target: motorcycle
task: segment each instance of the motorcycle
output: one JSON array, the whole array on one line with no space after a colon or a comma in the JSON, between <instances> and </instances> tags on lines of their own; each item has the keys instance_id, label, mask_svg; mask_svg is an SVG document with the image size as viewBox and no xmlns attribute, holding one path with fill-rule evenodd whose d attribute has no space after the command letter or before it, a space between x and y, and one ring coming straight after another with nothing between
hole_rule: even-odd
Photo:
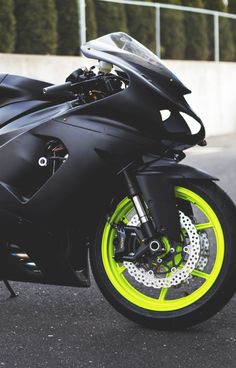
<instances>
[{"instance_id":1,"label":"motorcycle","mask_svg":"<svg viewBox=\"0 0 236 368\"><path fill-rule=\"evenodd\" d=\"M204 124L187 103L185 96L190 92L156 55L125 33L117 32L93 40L82 46L81 51L86 57L98 60L93 67L75 70L62 85L56 85L15 75L0 74L0 105L1 109L0 148L0 214L1 234L0 257L0 278L4 281L12 296L16 295L8 281L19 281L78 287L90 287L89 257L96 282L106 299L121 313L132 320L153 328L165 329L182 328L199 323L214 315L229 301L236 289L235 205L215 182L217 178L191 167L179 163L185 158L184 150L196 145L205 146Z\"/></svg>"}]
</instances>

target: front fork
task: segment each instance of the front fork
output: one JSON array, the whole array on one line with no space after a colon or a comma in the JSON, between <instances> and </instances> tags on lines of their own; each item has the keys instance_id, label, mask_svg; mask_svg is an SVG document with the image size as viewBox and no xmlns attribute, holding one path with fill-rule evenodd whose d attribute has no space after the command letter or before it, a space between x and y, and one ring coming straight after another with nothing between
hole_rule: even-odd
<instances>
[{"instance_id":1,"label":"front fork","mask_svg":"<svg viewBox=\"0 0 236 368\"><path fill-rule=\"evenodd\" d=\"M141 245L138 253L139 257L143 252L144 253L149 249L157 254L162 252L162 247L161 243L158 238L158 235L154 227L152 220L148 214L144 204L139 193L140 192L136 181L129 173L128 170L124 170L123 173L127 184L129 197L130 197L133 203L141 224L140 226L142 235L142 240L139 234L139 238L141 241ZM137 253L135 256L137 259ZM131 256L127 258L132 258ZM136 259L131 259L134 260Z\"/></svg>"},{"instance_id":2,"label":"front fork","mask_svg":"<svg viewBox=\"0 0 236 368\"><path fill-rule=\"evenodd\" d=\"M148 171L140 172L135 175L130 173L127 168L123 172L127 184L129 196L132 200L140 221L143 235L143 239L142 243L149 244L150 248L155 248L157 254L162 252L161 236L167 237L173 248L176 248L177 244L181 241L181 229L178 209L175 196L174 183L167 175L159 171ZM148 207L147 210L146 203Z\"/></svg>"}]
</instances>

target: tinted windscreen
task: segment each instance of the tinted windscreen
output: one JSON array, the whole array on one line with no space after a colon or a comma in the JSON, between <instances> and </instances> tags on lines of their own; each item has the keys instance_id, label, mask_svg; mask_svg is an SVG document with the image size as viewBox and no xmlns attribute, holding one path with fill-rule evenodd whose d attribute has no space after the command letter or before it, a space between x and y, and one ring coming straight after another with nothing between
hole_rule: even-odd
<instances>
[{"instance_id":1,"label":"tinted windscreen","mask_svg":"<svg viewBox=\"0 0 236 368\"><path fill-rule=\"evenodd\" d=\"M156 62L160 63L160 59L153 53L145 47L140 43L132 38L126 34L122 33L115 33L117 34L112 34L110 35L111 39L114 43L115 46L120 49L140 57L141 58L150 62L152 62L156 63Z\"/></svg>"},{"instance_id":2,"label":"tinted windscreen","mask_svg":"<svg viewBox=\"0 0 236 368\"><path fill-rule=\"evenodd\" d=\"M177 93L178 90L181 95L190 92L179 80L162 62L156 55L140 43L125 33L119 32L115 32L91 41L84 46L82 46L82 50L85 55L89 57L92 56L97 57L96 50L99 55L105 56L105 60L122 68L124 66L126 70L131 69L147 80L155 87L161 88L167 92Z\"/></svg>"}]
</instances>

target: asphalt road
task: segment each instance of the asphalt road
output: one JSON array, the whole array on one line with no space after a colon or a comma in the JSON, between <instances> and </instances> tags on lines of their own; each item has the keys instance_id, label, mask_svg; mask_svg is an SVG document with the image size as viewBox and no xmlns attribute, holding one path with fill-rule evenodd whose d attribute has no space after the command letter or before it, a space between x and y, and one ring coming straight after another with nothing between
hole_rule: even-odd
<instances>
[{"instance_id":1,"label":"asphalt road","mask_svg":"<svg viewBox=\"0 0 236 368\"><path fill-rule=\"evenodd\" d=\"M194 366L208 368L232 368L236 366L236 295L231 301L219 314L202 324L185 331L177 332L168 332L148 330L129 321L120 315L106 302L93 282L91 289L82 289L14 283L14 287L21 295L16 299L8 299L8 292L0 284L0 366L9 368L16 367L25 368L48 367L52 368L97 367L101 368L116 367L134 367L193 368ZM194 149L189 153L186 162L216 175L221 179L220 184L236 202L236 136L209 139L209 148Z\"/></svg>"}]
</instances>

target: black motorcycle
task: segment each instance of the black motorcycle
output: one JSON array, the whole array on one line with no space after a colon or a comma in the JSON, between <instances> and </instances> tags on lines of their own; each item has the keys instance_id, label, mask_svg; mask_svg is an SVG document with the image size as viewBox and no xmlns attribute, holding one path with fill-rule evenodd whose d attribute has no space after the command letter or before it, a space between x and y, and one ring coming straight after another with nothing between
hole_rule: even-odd
<instances>
[{"instance_id":1,"label":"black motorcycle","mask_svg":"<svg viewBox=\"0 0 236 368\"><path fill-rule=\"evenodd\" d=\"M184 150L197 144L206 145L204 125L183 97L190 92L161 62L154 54L125 33L113 33L89 42L81 48L85 56L98 60L98 64L91 68L79 69L72 73L62 85L55 85L23 77L5 74L0 74L0 218L1 230L0 261L0 276L14 297L14 292L7 280L12 280L79 287L90 287L88 253L96 281L103 294L116 309L130 319L155 328L180 328L195 324L207 319L221 309L229 300L236 289L236 256L235 207L226 194L215 184L216 178L193 168L178 163L185 158Z\"/></svg>"}]
</instances>

